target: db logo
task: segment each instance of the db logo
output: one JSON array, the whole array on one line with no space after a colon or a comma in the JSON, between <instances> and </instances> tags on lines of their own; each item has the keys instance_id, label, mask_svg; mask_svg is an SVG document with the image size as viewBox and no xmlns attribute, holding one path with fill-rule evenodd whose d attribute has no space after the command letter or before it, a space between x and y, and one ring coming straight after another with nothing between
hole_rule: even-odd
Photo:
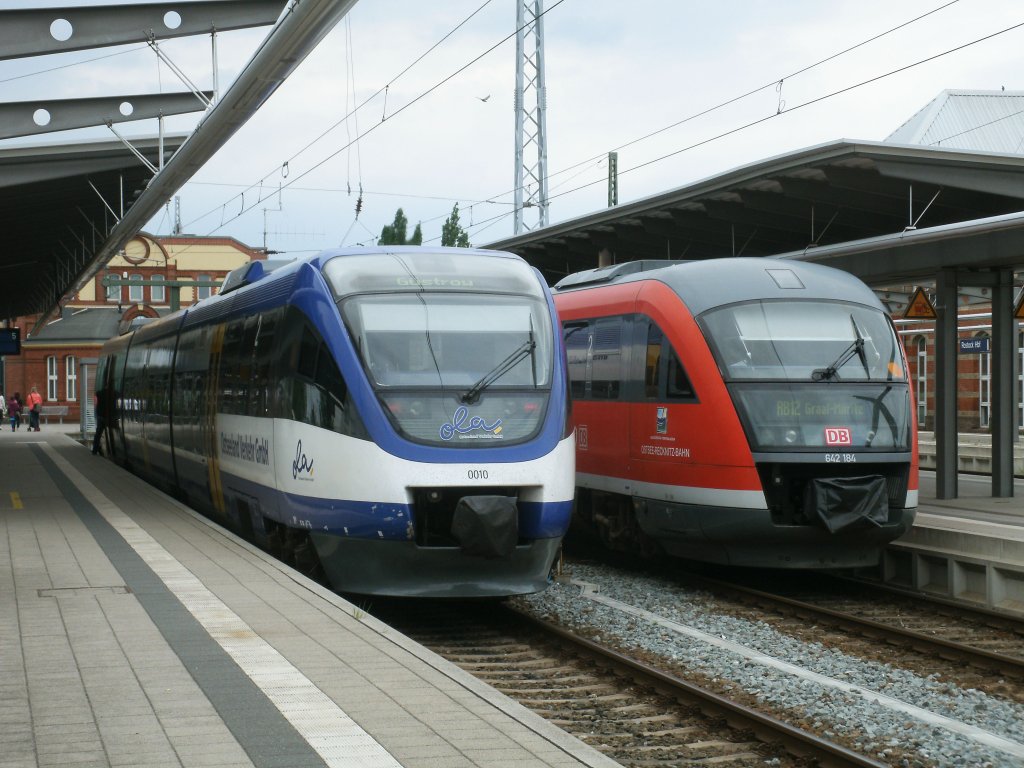
<instances>
[{"instance_id":1,"label":"db logo","mask_svg":"<svg viewBox=\"0 0 1024 768\"><path fill-rule=\"evenodd\" d=\"M825 441L827 445L852 445L852 436L849 428L827 428L825 430Z\"/></svg>"},{"instance_id":2,"label":"db logo","mask_svg":"<svg viewBox=\"0 0 1024 768\"><path fill-rule=\"evenodd\" d=\"M578 449L584 451L588 450L588 427L585 425L579 425L576 429L576 443Z\"/></svg>"}]
</instances>

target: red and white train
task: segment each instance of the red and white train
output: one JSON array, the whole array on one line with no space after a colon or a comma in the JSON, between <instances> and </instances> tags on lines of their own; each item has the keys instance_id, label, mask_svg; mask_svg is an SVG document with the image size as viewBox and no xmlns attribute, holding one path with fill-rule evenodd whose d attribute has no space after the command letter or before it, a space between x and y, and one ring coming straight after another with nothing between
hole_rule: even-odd
<instances>
[{"instance_id":1,"label":"red and white train","mask_svg":"<svg viewBox=\"0 0 1024 768\"><path fill-rule=\"evenodd\" d=\"M885 309L866 285L847 273L819 265L754 258L731 258L690 262L632 262L570 275L555 285L555 302L563 326L577 439L577 521L595 531L608 548L639 552L661 551L692 560L757 567L834 568L876 564L882 546L909 530L917 507L918 479L914 408L904 352Z\"/></svg>"}]
</instances>

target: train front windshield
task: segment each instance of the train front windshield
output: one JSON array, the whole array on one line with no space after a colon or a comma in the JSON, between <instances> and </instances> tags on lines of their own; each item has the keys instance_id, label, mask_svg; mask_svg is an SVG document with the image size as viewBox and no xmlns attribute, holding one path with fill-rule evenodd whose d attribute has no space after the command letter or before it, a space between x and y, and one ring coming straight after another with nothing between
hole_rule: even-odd
<instances>
[{"instance_id":1,"label":"train front windshield","mask_svg":"<svg viewBox=\"0 0 1024 768\"><path fill-rule=\"evenodd\" d=\"M821 301L761 301L728 306L707 312L700 320L754 450L869 450L885 452L910 450L909 393L902 355L894 330L883 312L860 305Z\"/></svg>"},{"instance_id":2,"label":"train front windshield","mask_svg":"<svg viewBox=\"0 0 1024 768\"><path fill-rule=\"evenodd\" d=\"M348 269L338 276L336 290L356 284L366 292L343 297L340 305L347 328L357 347L369 379L399 432L417 442L460 447L486 447L526 440L538 431L546 410L551 387L553 354L551 323L542 289L528 266L515 260L481 257L461 257L446 255L408 257L376 257L373 265L357 264L363 257L344 257L331 262ZM375 278L355 280L353 267L373 269Z\"/></svg>"}]
</instances>

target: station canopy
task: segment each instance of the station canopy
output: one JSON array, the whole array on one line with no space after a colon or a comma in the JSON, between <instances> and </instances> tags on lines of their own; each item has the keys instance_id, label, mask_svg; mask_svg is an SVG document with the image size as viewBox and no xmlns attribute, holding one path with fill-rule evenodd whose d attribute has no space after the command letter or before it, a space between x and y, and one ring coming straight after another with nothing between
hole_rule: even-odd
<instances>
[{"instance_id":1,"label":"station canopy","mask_svg":"<svg viewBox=\"0 0 1024 768\"><path fill-rule=\"evenodd\" d=\"M157 0L152 2L75 4L21 9L0 8L0 61L145 42L167 67L179 71L157 42L173 37L210 35L212 39L226 31L258 27L272 28L223 94L198 90L186 76L184 91L63 99L45 93L30 101L0 100L0 221L6 238L0 256L0 320L37 315L37 327L60 312L63 300L80 290L262 105L357 1L353 0L307 0L289 5L286 0L209 0L186 2ZM123 139L113 124L201 111L202 115L190 134L166 135L162 126L148 137ZM62 131L106 126L118 138L69 142Z\"/></svg>"},{"instance_id":2,"label":"station canopy","mask_svg":"<svg viewBox=\"0 0 1024 768\"><path fill-rule=\"evenodd\" d=\"M1024 155L878 142L839 140L746 165L679 188L489 244L489 247L516 252L536 266L552 284L565 275L609 263L648 259L702 259L735 256L798 256L833 246L1003 216L1024 210ZM967 248L957 258L966 269L985 255ZM1011 266L1024 267L1023 247ZM1024 231L1024 219L1018 225L1018 238Z\"/></svg>"},{"instance_id":3,"label":"station canopy","mask_svg":"<svg viewBox=\"0 0 1024 768\"><path fill-rule=\"evenodd\" d=\"M0 304L5 318L42 312L47 301L86 266L116 222L121 219L152 179L153 173L116 140L92 141L0 148L0 226L6 237L0 253ZM132 145L153 165L159 166L159 139L136 139ZM186 134L164 137L164 154L168 159L185 140Z\"/></svg>"}]
</instances>

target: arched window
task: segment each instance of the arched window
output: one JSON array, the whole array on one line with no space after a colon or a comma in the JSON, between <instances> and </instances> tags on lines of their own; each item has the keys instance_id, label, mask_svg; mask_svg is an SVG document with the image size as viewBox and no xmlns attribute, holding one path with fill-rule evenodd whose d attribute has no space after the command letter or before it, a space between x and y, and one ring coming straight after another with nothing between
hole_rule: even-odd
<instances>
[{"instance_id":1,"label":"arched window","mask_svg":"<svg viewBox=\"0 0 1024 768\"><path fill-rule=\"evenodd\" d=\"M65 358L65 369L66 399L69 401L77 401L77 366L78 362L75 356L70 355Z\"/></svg>"},{"instance_id":2,"label":"arched window","mask_svg":"<svg viewBox=\"0 0 1024 768\"><path fill-rule=\"evenodd\" d=\"M916 350L916 395L917 403L918 425L922 427L925 425L927 409L927 339L923 336L918 336L915 342Z\"/></svg>"},{"instance_id":3,"label":"arched window","mask_svg":"<svg viewBox=\"0 0 1024 768\"><path fill-rule=\"evenodd\" d=\"M984 428L989 427L991 412L991 355L986 352L982 352L978 355L979 361L979 427ZM978 333L975 338L982 339L989 338L987 333Z\"/></svg>"}]
</instances>

